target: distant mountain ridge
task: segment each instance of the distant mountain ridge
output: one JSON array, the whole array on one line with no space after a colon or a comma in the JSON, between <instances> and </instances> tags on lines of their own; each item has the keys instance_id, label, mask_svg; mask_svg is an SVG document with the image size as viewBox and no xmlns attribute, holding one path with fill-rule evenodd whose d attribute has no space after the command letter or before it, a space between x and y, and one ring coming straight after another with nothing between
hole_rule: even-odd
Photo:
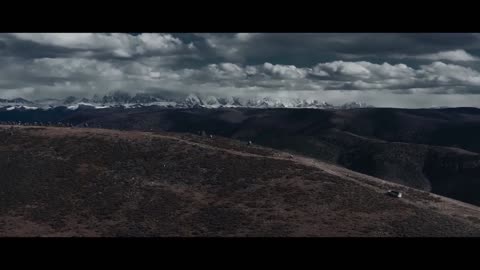
<instances>
[{"instance_id":1,"label":"distant mountain ridge","mask_svg":"<svg viewBox=\"0 0 480 270\"><path fill-rule=\"evenodd\" d=\"M67 97L63 99L46 99L30 101L22 98L8 99L0 99L0 108L6 108L7 110L20 109L41 109L45 110L60 107L66 107L74 110L83 107L89 107L98 109L112 107L123 107L127 108L136 107L153 106L177 108L218 108L225 107L232 108L236 107L243 108L300 108L323 109L349 109L373 107L361 102L351 102L336 106L323 101L312 99L263 97L253 98L248 98L232 96L228 97L218 97L210 95L206 96L201 96L194 94L190 94L184 99L179 98L175 99L165 97L161 95L138 93L133 96L124 92L113 92L103 96L95 95L91 98L79 98L72 96Z\"/></svg>"}]
</instances>

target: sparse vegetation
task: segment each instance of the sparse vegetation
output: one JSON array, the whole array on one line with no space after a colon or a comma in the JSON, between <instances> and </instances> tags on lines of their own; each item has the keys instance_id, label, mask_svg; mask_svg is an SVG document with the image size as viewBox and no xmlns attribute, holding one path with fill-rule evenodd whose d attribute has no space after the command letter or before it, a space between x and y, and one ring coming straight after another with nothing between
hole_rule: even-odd
<instances>
[{"instance_id":1,"label":"sparse vegetation","mask_svg":"<svg viewBox=\"0 0 480 270\"><path fill-rule=\"evenodd\" d=\"M441 214L431 224L428 218L434 210L404 203L352 182L289 159L275 159L275 151L260 147L254 149L236 141L218 137L214 144L206 137L166 133L159 136L137 132L121 132L105 130L58 128L20 128L15 130L16 136L9 136L6 127L0 129L0 235L86 235L109 236L344 236L378 236L380 230L391 236L406 235L458 236L463 235L480 235L480 230L469 223ZM428 199L428 195L419 193L418 197ZM376 224L376 229L372 229L372 221Z\"/></svg>"}]
</instances>

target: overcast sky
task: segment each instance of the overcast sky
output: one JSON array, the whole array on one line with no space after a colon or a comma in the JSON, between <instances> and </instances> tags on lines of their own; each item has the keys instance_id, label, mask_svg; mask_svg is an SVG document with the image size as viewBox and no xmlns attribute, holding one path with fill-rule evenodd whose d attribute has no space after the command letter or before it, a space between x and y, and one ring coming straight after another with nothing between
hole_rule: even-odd
<instances>
[{"instance_id":1,"label":"overcast sky","mask_svg":"<svg viewBox=\"0 0 480 270\"><path fill-rule=\"evenodd\" d=\"M103 94L117 90L127 91L133 94L139 92L165 92L183 95L190 93L225 96L259 96L313 98L335 104L353 101L360 101L376 106L415 107L444 106L480 106L480 34L460 33L411 34L379 33L314 33L259 33L171 34L151 33L135 34L115 33L111 34L91 33L23 33L15 34L1 33L0 38L0 98L24 97L28 99L47 98L59 98L69 96L90 97L94 94Z\"/></svg>"}]
</instances>

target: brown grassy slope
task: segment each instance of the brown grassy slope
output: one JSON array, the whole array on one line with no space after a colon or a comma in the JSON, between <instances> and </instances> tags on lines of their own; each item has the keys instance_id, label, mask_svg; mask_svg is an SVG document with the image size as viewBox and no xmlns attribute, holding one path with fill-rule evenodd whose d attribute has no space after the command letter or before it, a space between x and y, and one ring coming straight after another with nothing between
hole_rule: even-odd
<instances>
[{"instance_id":1,"label":"brown grassy slope","mask_svg":"<svg viewBox=\"0 0 480 270\"><path fill-rule=\"evenodd\" d=\"M4 125L0 130L0 236L480 236L480 211L475 207L369 177L331 165L296 156L292 159L280 152L255 146L250 147L233 140L167 133L155 134L140 132L124 132L98 129L36 128L23 127L10 131ZM383 193L392 186L405 192L405 199L390 198Z\"/></svg>"}]
</instances>

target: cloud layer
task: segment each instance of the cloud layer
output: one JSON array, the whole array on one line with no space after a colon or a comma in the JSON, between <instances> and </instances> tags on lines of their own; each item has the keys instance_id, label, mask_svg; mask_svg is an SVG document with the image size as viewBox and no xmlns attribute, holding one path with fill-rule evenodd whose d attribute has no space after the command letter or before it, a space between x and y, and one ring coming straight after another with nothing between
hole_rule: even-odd
<instances>
[{"instance_id":1,"label":"cloud layer","mask_svg":"<svg viewBox=\"0 0 480 270\"><path fill-rule=\"evenodd\" d=\"M248 33L228 34L168 34L146 33L141 34L61 33L21 33L17 34L0 34L0 97L50 98L73 95L90 97L94 94L104 94L114 90L134 92L158 92L165 91L185 95L192 92L221 95L271 95L321 98L331 103L358 100L378 106L421 107L434 105L463 106L476 106L480 100L480 67L478 55L480 55L480 36L476 34L271 34Z\"/></svg>"}]
</instances>

